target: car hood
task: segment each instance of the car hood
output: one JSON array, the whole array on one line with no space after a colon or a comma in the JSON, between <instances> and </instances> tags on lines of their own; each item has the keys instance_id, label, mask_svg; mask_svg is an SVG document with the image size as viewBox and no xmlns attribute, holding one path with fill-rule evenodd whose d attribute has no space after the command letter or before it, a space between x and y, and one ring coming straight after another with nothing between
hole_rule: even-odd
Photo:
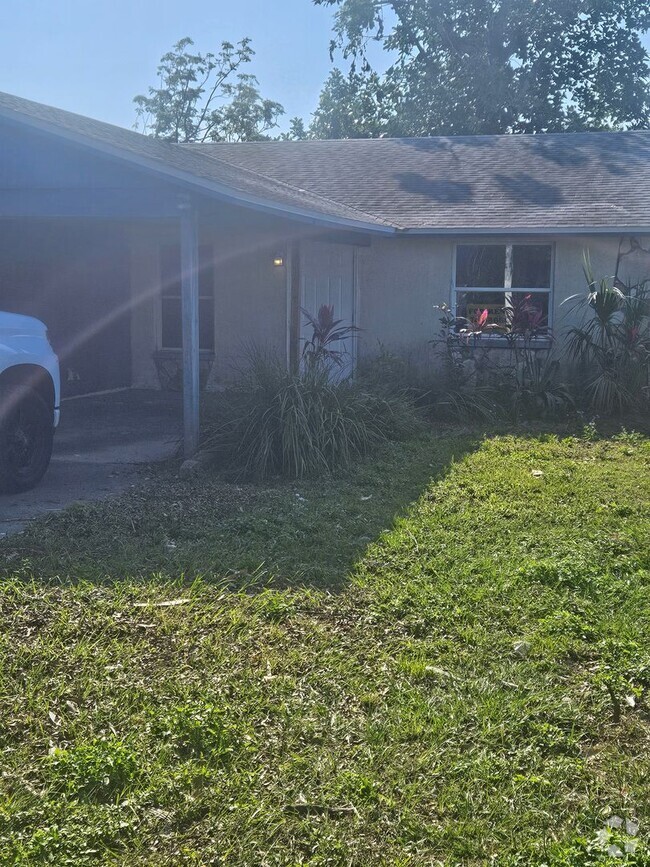
<instances>
[{"instance_id":1,"label":"car hood","mask_svg":"<svg viewBox=\"0 0 650 867\"><path fill-rule=\"evenodd\" d=\"M46 334L46 327L43 322L33 317L0 311L0 337L15 336L35 336L44 337Z\"/></svg>"}]
</instances>

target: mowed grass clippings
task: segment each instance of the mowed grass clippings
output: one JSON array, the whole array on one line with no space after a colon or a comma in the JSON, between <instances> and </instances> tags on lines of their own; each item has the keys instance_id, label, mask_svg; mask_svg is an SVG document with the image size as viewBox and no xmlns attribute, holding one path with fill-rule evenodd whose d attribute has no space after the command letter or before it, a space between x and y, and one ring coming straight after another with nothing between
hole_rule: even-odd
<instances>
[{"instance_id":1,"label":"mowed grass clippings","mask_svg":"<svg viewBox=\"0 0 650 867\"><path fill-rule=\"evenodd\" d=\"M492 437L473 450L434 438L387 450L378 463L362 466L363 494L352 479L332 483L331 500L345 491L336 531L345 555L313 547L318 581L305 567L312 520L330 535L325 482L318 498L284 485L265 490L277 515L298 491L304 543L287 532L263 567L283 582L260 590L251 559L237 577L236 546L229 547L228 575L191 580L169 574L118 576L108 552L101 568L81 566L75 580L55 581L51 552L22 548L16 567L9 541L2 548L11 565L2 588L0 864L238 865L570 865L650 863L647 844L650 827L650 728L646 692L650 683L650 441L637 435L605 439ZM358 542L360 514L379 495L401 504L416 464L434 477L392 527L373 541ZM123 512L104 504L91 508L93 533L73 537L65 516L47 521L47 539L55 537L58 520L67 545L66 576L75 559L121 532ZM356 564L331 593L323 582L359 550ZM182 563L185 541L180 520L172 556ZM233 516L214 507L213 533ZM441 456L460 455L441 473ZM149 535L143 535L143 551L154 552ZM49 580L39 581L39 562Z\"/></svg>"},{"instance_id":2,"label":"mowed grass clippings","mask_svg":"<svg viewBox=\"0 0 650 867\"><path fill-rule=\"evenodd\" d=\"M387 444L374 456L358 463L351 472L292 483L259 484L233 484L207 472L199 479L183 480L167 468L152 467L140 484L123 497L77 506L32 525L28 531L0 542L0 569L21 568L24 564L42 579L73 581L84 578L96 582L140 579L149 584L155 575L223 581L227 576L233 586L294 586L302 584L333 590L347 585L350 570L368 545L418 498L431 480L480 444L480 437L460 430L448 436L425 436L406 443Z\"/></svg>"}]
</instances>

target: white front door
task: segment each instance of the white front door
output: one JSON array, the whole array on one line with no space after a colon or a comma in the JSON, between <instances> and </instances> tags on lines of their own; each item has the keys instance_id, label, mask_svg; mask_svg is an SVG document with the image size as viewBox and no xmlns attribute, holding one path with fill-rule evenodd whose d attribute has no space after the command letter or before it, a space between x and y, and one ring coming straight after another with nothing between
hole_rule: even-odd
<instances>
[{"instance_id":1,"label":"white front door","mask_svg":"<svg viewBox=\"0 0 650 867\"><path fill-rule=\"evenodd\" d=\"M355 282L355 248L349 245L309 241L301 244L301 307L314 316L318 315L319 308L323 305L333 306L334 318L342 320L341 326L356 325ZM356 337L349 338L330 347L344 354L344 362L337 376L345 377L353 372L356 360ZM306 340L311 338L312 330L305 320L304 314L300 312L300 354Z\"/></svg>"}]
</instances>

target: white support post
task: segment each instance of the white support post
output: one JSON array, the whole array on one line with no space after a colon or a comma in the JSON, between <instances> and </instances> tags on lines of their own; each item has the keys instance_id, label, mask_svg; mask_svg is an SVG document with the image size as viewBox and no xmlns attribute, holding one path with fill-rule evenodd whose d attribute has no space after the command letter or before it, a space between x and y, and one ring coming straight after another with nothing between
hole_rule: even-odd
<instances>
[{"instance_id":1,"label":"white support post","mask_svg":"<svg viewBox=\"0 0 650 867\"><path fill-rule=\"evenodd\" d=\"M186 459L197 453L199 442L199 403L200 399L199 388L199 295L198 276L199 262L198 225L197 214L190 201L185 200L180 203L180 241L182 317L183 367L183 437L184 455Z\"/></svg>"}]
</instances>

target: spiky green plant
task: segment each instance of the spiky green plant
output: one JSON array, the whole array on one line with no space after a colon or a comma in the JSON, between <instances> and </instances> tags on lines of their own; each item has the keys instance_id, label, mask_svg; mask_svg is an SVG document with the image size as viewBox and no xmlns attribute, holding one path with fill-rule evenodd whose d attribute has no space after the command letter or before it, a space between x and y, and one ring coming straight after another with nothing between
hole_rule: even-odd
<instances>
[{"instance_id":1,"label":"spiky green plant","mask_svg":"<svg viewBox=\"0 0 650 867\"><path fill-rule=\"evenodd\" d=\"M590 409L609 415L633 408L648 397L650 369L650 292L647 281L627 287L605 278L596 281L589 258L585 255L584 270L588 286L587 293L573 296L566 301L582 311L582 323L569 330L568 346L570 357L577 362L585 378L585 398Z\"/></svg>"},{"instance_id":2,"label":"spiky green plant","mask_svg":"<svg viewBox=\"0 0 650 867\"><path fill-rule=\"evenodd\" d=\"M407 436L418 428L419 420L412 404L402 394L380 395L350 380L332 381L327 365L307 365L298 372L289 372L281 361L257 352L252 352L248 370L242 382L226 394L222 403L222 419L206 432L204 447L220 455L224 463L243 476L258 478L280 475L292 478L314 477L348 466L355 458L367 453L378 443Z\"/></svg>"}]
</instances>

